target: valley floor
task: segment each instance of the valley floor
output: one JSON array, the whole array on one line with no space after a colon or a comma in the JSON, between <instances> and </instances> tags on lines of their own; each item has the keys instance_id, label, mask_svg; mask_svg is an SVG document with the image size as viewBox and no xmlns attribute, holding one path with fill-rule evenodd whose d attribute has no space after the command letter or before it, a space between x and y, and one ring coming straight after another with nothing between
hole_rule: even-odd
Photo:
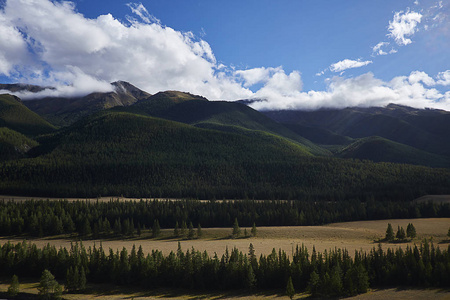
<instances>
[{"instance_id":1,"label":"valley floor","mask_svg":"<svg viewBox=\"0 0 450 300\"><path fill-rule=\"evenodd\" d=\"M374 247L378 247L378 241L384 238L388 222L390 222L396 232L398 226L406 228L409 222L415 226L417 233L417 238L407 243L382 243L383 248L395 248L418 244L424 239L432 240L434 245L447 248L450 244L450 240L447 235L450 224L450 218L434 218L430 219L401 219L336 223L320 226L257 227L257 237L230 239L231 228L202 228L203 235L201 239L187 240L173 237L173 229L161 229L161 236L155 239L151 237L151 233L146 231L139 237L121 239L83 240L85 247L102 245L105 250L109 249L120 250L125 247L130 251L133 245L141 246L146 254L155 248L166 254L177 250L179 241L184 251L193 247L197 250L206 251L212 256L216 252L219 256L223 254L226 248L230 250L235 247L247 254L250 242L252 243L258 256L262 254L266 255L270 254L273 248L284 250L289 256L296 246L304 244L311 253L314 246L317 252L337 248L346 248L351 256L357 250L369 251ZM70 243L79 239L65 236L57 237L35 238L27 238L28 241L34 243L40 247L48 244L70 248ZM0 237L0 245L9 241L16 243L23 240L23 237ZM252 228L240 228L243 236L246 229L249 235Z\"/></svg>"}]
</instances>

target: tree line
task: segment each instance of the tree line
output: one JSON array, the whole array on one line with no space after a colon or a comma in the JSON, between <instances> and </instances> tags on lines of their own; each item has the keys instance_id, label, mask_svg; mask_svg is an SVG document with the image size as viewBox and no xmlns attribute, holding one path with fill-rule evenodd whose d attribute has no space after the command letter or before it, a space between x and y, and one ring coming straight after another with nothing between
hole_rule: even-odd
<instances>
[{"instance_id":1,"label":"tree line","mask_svg":"<svg viewBox=\"0 0 450 300\"><path fill-rule=\"evenodd\" d=\"M65 284L66 291L71 292L84 289L88 283L111 283L119 285L133 285L147 288L172 287L201 290L215 290L246 289L250 290L283 289L291 279L295 291L308 291L314 296L332 296L353 295L366 292L369 287L401 286L432 287L450 287L450 248L442 249L425 240L419 246L383 250L381 244L370 251L355 251L354 258L344 249L333 249L329 251L318 252L313 248L311 252L303 245L297 245L290 257L285 251L273 249L269 255L256 256L254 246L250 244L247 254L234 248L230 251L228 247L220 258L217 254L210 256L206 251L201 252L193 248L183 251L179 243L177 250L165 256L161 251L153 250L146 255L140 247L133 246L130 252L125 247L121 251L105 250L101 245L85 248L82 243L73 243L69 249L49 245L39 248L34 244L24 242L15 244L7 243L0 248L0 275L38 278L46 269L60 282Z\"/></svg>"},{"instance_id":2,"label":"tree line","mask_svg":"<svg viewBox=\"0 0 450 300\"><path fill-rule=\"evenodd\" d=\"M24 202L0 201L0 235L19 235L42 236L65 234L76 234L85 238L95 238L107 236L126 236L139 235L144 230L151 230L155 234L161 228L174 228L180 231L189 227L195 228L202 227L231 227L235 219L242 227L261 226L279 226L320 225L335 222L399 218L440 217L450 217L450 203L410 203L383 201L338 201L334 202L316 201L264 201L244 200L240 201L156 200L125 201L113 200L108 202L88 201L70 201L29 200Z\"/></svg>"}]
</instances>

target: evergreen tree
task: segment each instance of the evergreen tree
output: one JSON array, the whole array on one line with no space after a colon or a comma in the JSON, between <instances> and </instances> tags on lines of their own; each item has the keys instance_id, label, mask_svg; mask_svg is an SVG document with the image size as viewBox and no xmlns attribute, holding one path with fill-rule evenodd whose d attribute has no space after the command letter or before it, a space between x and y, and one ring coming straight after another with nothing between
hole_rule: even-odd
<instances>
[{"instance_id":1,"label":"evergreen tree","mask_svg":"<svg viewBox=\"0 0 450 300\"><path fill-rule=\"evenodd\" d=\"M91 234L92 231L91 228L89 220L86 218L83 223L82 230L81 234L84 236L86 236L90 234Z\"/></svg>"},{"instance_id":2,"label":"evergreen tree","mask_svg":"<svg viewBox=\"0 0 450 300\"><path fill-rule=\"evenodd\" d=\"M407 227L406 234L408 238L414 239L416 236L416 230L413 224L411 223L409 223Z\"/></svg>"},{"instance_id":3,"label":"evergreen tree","mask_svg":"<svg viewBox=\"0 0 450 300\"><path fill-rule=\"evenodd\" d=\"M247 266L246 282L246 286L248 289L252 289L255 287L256 283L256 278L251 264Z\"/></svg>"},{"instance_id":4,"label":"evergreen tree","mask_svg":"<svg viewBox=\"0 0 450 300\"><path fill-rule=\"evenodd\" d=\"M181 234L180 233L178 221L177 220L175 225L174 232L174 236L177 237Z\"/></svg>"},{"instance_id":5,"label":"evergreen tree","mask_svg":"<svg viewBox=\"0 0 450 300\"><path fill-rule=\"evenodd\" d=\"M450 237L450 226L447 234L448 237Z\"/></svg>"},{"instance_id":6,"label":"evergreen tree","mask_svg":"<svg viewBox=\"0 0 450 300\"><path fill-rule=\"evenodd\" d=\"M15 274L14 276L13 274L10 286L8 288L7 292L8 296L13 297L17 296L18 295L20 286L18 278Z\"/></svg>"},{"instance_id":7,"label":"evergreen tree","mask_svg":"<svg viewBox=\"0 0 450 300\"><path fill-rule=\"evenodd\" d=\"M356 271L356 282L355 282L358 294L359 293L366 293L369 287L369 276L367 271L361 263L357 268Z\"/></svg>"},{"instance_id":8,"label":"evergreen tree","mask_svg":"<svg viewBox=\"0 0 450 300\"><path fill-rule=\"evenodd\" d=\"M394 232L391 224L389 222L387 228L385 238L386 241L390 241L394 240Z\"/></svg>"},{"instance_id":9,"label":"evergreen tree","mask_svg":"<svg viewBox=\"0 0 450 300\"><path fill-rule=\"evenodd\" d=\"M140 238L141 234L141 225L138 221L137 228L137 234Z\"/></svg>"},{"instance_id":10,"label":"evergreen tree","mask_svg":"<svg viewBox=\"0 0 450 300\"><path fill-rule=\"evenodd\" d=\"M233 239L235 237L239 237L239 236L241 232L238 222L237 218L235 218L235 219L232 230L232 235Z\"/></svg>"},{"instance_id":11,"label":"evergreen tree","mask_svg":"<svg viewBox=\"0 0 450 300\"><path fill-rule=\"evenodd\" d=\"M195 234L192 222L190 222L189 225L188 239L192 239L194 238Z\"/></svg>"},{"instance_id":12,"label":"evergreen tree","mask_svg":"<svg viewBox=\"0 0 450 300\"><path fill-rule=\"evenodd\" d=\"M200 224L199 222L197 229L197 237L200 238L201 238L203 234L201 225Z\"/></svg>"},{"instance_id":13,"label":"evergreen tree","mask_svg":"<svg viewBox=\"0 0 450 300\"><path fill-rule=\"evenodd\" d=\"M293 298L295 294L295 290L293 284L292 279L290 276L287 282L286 291L287 296L291 299L293 299Z\"/></svg>"},{"instance_id":14,"label":"evergreen tree","mask_svg":"<svg viewBox=\"0 0 450 300\"><path fill-rule=\"evenodd\" d=\"M315 269L310 275L310 278L308 286L309 290L313 297L317 296L319 294L320 286L320 278Z\"/></svg>"},{"instance_id":15,"label":"evergreen tree","mask_svg":"<svg viewBox=\"0 0 450 300\"><path fill-rule=\"evenodd\" d=\"M40 282L38 287L39 293L40 296L44 299L59 299L61 296L62 292L61 287L55 279L55 278L51 272L47 270L44 270L40 279Z\"/></svg>"},{"instance_id":16,"label":"evergreen tree","mask_svg":"<svg viewBox=\"0 0 450 300\"><path fill-rule=\"evenodd\" d=\"M74 270L72 266L71 266L67 269L66 273L66 277L65 288L68 292L76 290L77 282L75 282Z\"/></svg>"},{"instance_id":17,"label":"evergreen tree","mask_svg":"<svg viewBox=\"0 0 450 300\"><path fill-rule=\"evenodd\" d=\"M251 233L254 238L255 237L257 233L257 230L256 225L254 222L251 230Z\"/></svg>"},{"instance_id":18,"label":"evergreen tree","mask_svg":"<svg viewBox=\"0 0 450 300\"><path fill-rule=\"evenodd\" d=\"M159 236L161 232L159 222L158 220L154 220L154 221L152 229L152 236L155 238Z\"/></svg>"},{"instance_id":19,"label":"evergreen tree","mask_svg":"<svg viewBox=\"0 0 450 300\"><path fill-rule=\"evenodd\" d=\"M396 234L396 238L401 241L405 239L406 237L405 231L404 231L403 227L398 226L398 230Z\"/></svg>"},{"instance_id":20,"label":"evergreen tree","mask_svg":"<svg viewBox=\"0 0 450 300\"><path fill-rule=\"evenodd\" d=\"M86 288L86 285L87 281L85 271L83 266L82 265L80 272L79 279L79 283L78 288L82 290Z\"/></svg>"},{"instance_id":21,"label":"evergreen tree","mask_svg":"<svg viewBox=\"0 0 450 300\"><path fill-rule=\"evenodd\" d=\"M187 225L185 221L182 222L181 231L181 235L184 236L186 235L187 231Z\"/></svg>"}]
</instances>

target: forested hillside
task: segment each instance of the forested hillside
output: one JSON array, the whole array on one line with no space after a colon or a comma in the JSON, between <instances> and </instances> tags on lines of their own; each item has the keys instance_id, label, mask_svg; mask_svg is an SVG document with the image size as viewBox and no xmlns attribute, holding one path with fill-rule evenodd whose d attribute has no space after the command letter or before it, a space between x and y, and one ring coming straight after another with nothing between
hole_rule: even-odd
<instances>
[{"instance_id":1,"label":"forested hillside","mask_svg":"<svg viewBox=\"0 0 450 300\"><path fill-rule=\"evenodd\" d=\"M52 125L37 114L28 109L17 97L7 94L2 94L0 97L0 127L7 127L28 136L34 136L54 131L56 127Z\"/></svg>"},{"instance_id":2,"label":"forested hillside","mask_svg":"<svg viewBox=\"0 0 450 300\"><path fill-rule=\"evenodd\" d=\"M188 197L204 199L218 198L295 199L316 199L335 200L356 198L362 200L374 197L380 200L387 199L410 200L425 194L450 193L450 171L446 169L433 169L416 166L365 162L312 156L303 146L272 134L258 131L246 135L199 128L171 121L121 112L105 112L81 121L52 135L43 136L37 140L41 144L28 152L33 158L9 161L2 164L0 190L3 194L15 194L72 197L119 195L142 197Z\"/></svg>"},{"instance_id":3,"label":"forested hillside","mask_svg":"<svg viewBox=\"0 0 450 300\"><path fill-rule=\"evenodd\" d=\"M263 111L266 115L312 141L319 144L343 157L362 158L376 161L399 162L437 167L448 167L450 163L450 112L432 109L417 109L399 105L391 104L386 107L378 107L362 108L354 107L342 109L324 109L313 111L287 110L283 111ZM345 151L345 155L340 153L350 142L356 142L358 146L358 151ZM377 140L378 153L374 156L374 137L381 137L385 140Z\"/></svg>"},{"instance_id":4,"label":"forested hillside","mask_svg":"<svg viewBox=\"0 0 450 300\"><path fill-rule=\"evenodd\" d=\"M6 127L1 130L0 148L4 149L0 158L0 193L35 196L88 197L122 195L132 197L182 197L204 199L248 199L379 200L411 200L426 194L450 194L450 169L432 167L449 167L447 129L438 127L448 121L448 112L417 110L394 106L383 108L306 112L265 112L272 119L240 103L208 100L200 96L175 91L161 92L152 96L126 82L115 82L115 92L91 94L82 98L43 99L25 103L63 126L59 130L21 104L20 100L8 95L2 96L0 121ZM34 87L12 85L11 89L22 88L39 91ZM428 148L421 150L415 146L429 142ZM383 136L386 132L401 141L395 141ZM381 137L362 137L366 134L379 133ZM416 144L408 146L405 140Z\"/></svg>"}]
</instances>

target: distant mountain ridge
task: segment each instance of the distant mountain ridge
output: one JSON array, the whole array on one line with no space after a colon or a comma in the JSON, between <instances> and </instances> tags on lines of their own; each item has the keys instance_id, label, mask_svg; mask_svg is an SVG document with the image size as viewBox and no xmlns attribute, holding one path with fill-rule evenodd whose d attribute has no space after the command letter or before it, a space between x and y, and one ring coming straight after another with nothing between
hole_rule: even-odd
<instances>
[{"instance_id":1,"label":"distant mountain ridge","mask_svg":"<svg viewBox=\"0 0 450 300\"><path fill-rule=\"evenodd\" d=\"M92 93L86 96L73 98L55 97L23 101L24 105L56 126L68 126L88 116L107 110L154 117L179 122L201 128L250 136L258 132L268 133L285 138L299 145L313 155L343 157L385 162L405 163L437 167L450 167L450 112L432 109L420 109L394 104L383 107L352 107L341 109L322 109L314 111L288 110L259 112L247 106L256 100L243 100L234 102L220 101L209 101L205 97L177 91L164 91L152 95L123 80L112 83L116 91L105 93ZM14 91L28 91L38 93L46 88L37 86L18 84L8 84L0 87Z\"/></svg>"},{"instance_id":2,"label":"distant mountain ridge","mask_svg":"<svg viewBox=\"0 0 450 300\"><path fill-rule=\"evenodd\" d=\"M111 84L116 88L114 92L101 93L95 92L82 97L75 97L71 98L63 97L46 97L44 98L24 101L24 104L33 111L37 113L56 125L61 126L67 126L83 117L102 110L112 108L118 106L128 106L133 104L152 95L141 90L127 82L122 81L118 81Z\"/></svg>"},{"instance_id":3,"label":"distant mountain ridge","mask_svg":"<svg viewBox=\"0 0 450 300\"><path fill-rule=\"evenodd\" d=\"M314 142L326 144L328 149L332 148L338 152L352 140L361 139L358 143L358 156L352 156L350 152L346 151L346 157L373 159L373 155L361 149L369 151L371 147L362 147L361 143L368 142L372 143L374 140L368 137L380 137L398 144L386 143L380 143L388 148L379 148L380 155L377 155L376 161L384 161L397 162L402 160L402 156L411 157L410 152L414 148L423 152L414 151L417 159L409 162L410 163L434 166L447 166L450 159L450 112L436 109L419 109L390 103L387 107L375 107L363 108L355 107L340 109L323 109L315 111L287 110L273 111L261 111L267 116L291 129L296 127L299 134L309 128L319 134L305 134ZM426 153L436 156L431 160L418 158L419 153ZM393 157L392 148L397 144L397 157ZM411 148L399 147L400 143ZM435 163L439 161L446 163L443 164Z\"/></svg>"}]
</instances>

